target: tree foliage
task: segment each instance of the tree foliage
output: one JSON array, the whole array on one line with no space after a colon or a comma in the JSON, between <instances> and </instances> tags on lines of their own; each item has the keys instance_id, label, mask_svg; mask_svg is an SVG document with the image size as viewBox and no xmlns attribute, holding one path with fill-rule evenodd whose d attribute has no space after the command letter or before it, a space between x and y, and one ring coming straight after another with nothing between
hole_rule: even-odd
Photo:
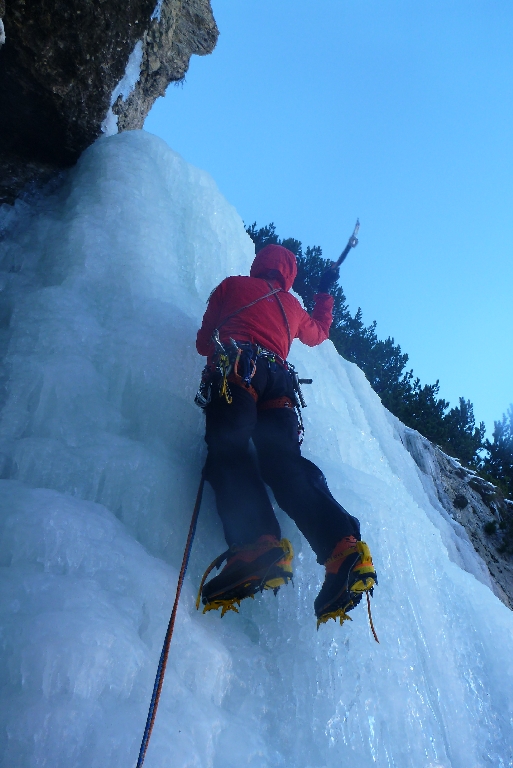
<instances>
[{"instance_id":1,"label":"tree foliage","mask_svg":"<svg viewBox=\"0 0 513 768\"><path fill-rule=\"evenodd\" d=\"M501 421L494 422L493 441L485 440L484 445L487 454L482 463L482 469L492 477L501 479L510 499L513 499L513 405L510 405L507 414L503 414Z\"/></svg>"}]
</instances>

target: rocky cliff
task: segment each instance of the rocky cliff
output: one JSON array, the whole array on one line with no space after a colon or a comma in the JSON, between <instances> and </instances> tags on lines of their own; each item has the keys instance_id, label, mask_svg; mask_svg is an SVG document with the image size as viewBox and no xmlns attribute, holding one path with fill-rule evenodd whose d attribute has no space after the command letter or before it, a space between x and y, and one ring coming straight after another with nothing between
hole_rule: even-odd
<instances>
[{"instance_id":1,"label":"rocky cliff","mask_svg":"<svg viewBox=\"0 0 513 768\"><path fill-rule=\"evenodd\" d=\"M424 487L450 518L452 526L459 529L459 535L467 538L484 562L493 582L493 591L509 608L513 608L513 564L511 555L505 549L504 543L505 532L510 529L513 516L513 503L505 499L498 488L480 477L472 470L466 468L414 430L410 429L393 417L399 437L415 461Z\"/></svg>"},{"instance_id":2,"label":"rocky cliff","mask_svg":"<svg viewBox=\"0 0 513 768\"><path fill-rule=\"evenodd\" d=\"M209 0L152 0L131 0L127 3L120 0L0 0L0 202L12 202L28 182L43 181L58 170L72 165L84 150L100 135L105 119L110 114L109 130L140 128L154 100L165 92L167 85L184 77L192 54L204 55L213 51L218 33ZM116 94L116 88L122 80L130 60L132 67L131 80Z\"/></svg>"}]
</instances>

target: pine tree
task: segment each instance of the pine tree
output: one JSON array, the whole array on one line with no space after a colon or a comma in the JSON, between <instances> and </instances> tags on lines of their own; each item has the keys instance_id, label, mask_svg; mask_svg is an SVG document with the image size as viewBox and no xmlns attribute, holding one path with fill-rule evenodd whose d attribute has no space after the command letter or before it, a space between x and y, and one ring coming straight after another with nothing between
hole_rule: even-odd
<instances>
[{"instance_id":1,"label":"pine tree","mask_svg":"<svg viewBox=\"0 0 513 768\"><path fill-rule=\"evenodd\" d=\"M450 451L464 463L469 465L475 464L478 451L482 448L486 429L483 422L476 428L473 410L473 406L470 401L460 397L459 400L459 406L451 409L445 416L445 422L447 426L447 445Z\"/></svg>"},{"instance_id":2,"label":"pine tree","mask_svg":"<svg viewBox=\"0 0 513 768\"><path fill-rule=\"evenodd\" d=\"M264 247L269 244L277 244L280 242L278 237L276 234L276 228L273 222L266 226L258 229L255 221L251 226L246 227L246 231L253 241L255 246L255 252L257 253Z\"/></svg>"},{"instance_id":3,"label":"pine tree","mask_svg":"<svg viewBox=\"0 0 513 768\"><path fill-rule=\"evenodd\" d=\"M501 480L511 500L513 500L513 403L509 408L507 414L503 414L501 421L494 421L493 442L486 440L484 444L485 450L488 454L482 462L482 468L492 477Z\"/></svg>"}]
</instances>

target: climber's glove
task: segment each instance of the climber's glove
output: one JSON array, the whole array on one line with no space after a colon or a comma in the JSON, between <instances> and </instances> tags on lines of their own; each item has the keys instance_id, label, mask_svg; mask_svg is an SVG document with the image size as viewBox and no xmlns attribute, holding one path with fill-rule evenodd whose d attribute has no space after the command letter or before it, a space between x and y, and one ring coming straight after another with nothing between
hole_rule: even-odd
<instances>
[{"instance_id":1,"label":"climber's glove","mask_svg":"<svg viewBox=\"0 0 513 768\"><path fill-rule=\"evenodd\" d=\"M321 277L319 284L318 293L329 293L331 288L335 285L339 278L339 270L337 266L332 266L327 269Z\"/></svg>"}]
</instances>

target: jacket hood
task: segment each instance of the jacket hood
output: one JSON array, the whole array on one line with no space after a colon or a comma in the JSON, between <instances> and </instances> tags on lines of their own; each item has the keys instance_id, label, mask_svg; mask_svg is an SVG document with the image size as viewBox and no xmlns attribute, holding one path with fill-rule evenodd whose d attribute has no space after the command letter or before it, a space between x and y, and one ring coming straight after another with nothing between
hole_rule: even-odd
<instances>
[{"instance_id":1,"label":"jacket hood","mask_svg":"<svg viewBox=\"0 0 513 768\"><path fill-rule=\"evenodd\" d=\"M266 246L258 252L253 262L250 272L250 277L260 277L272 270L278 271L283 279L283 286L286 291L290 290L297 274L297 270L296 257L291 251L280 245L271 244Z\"/></svg>"}]
</instances>

